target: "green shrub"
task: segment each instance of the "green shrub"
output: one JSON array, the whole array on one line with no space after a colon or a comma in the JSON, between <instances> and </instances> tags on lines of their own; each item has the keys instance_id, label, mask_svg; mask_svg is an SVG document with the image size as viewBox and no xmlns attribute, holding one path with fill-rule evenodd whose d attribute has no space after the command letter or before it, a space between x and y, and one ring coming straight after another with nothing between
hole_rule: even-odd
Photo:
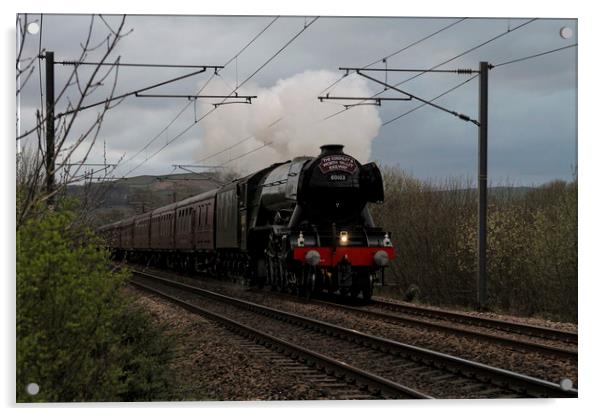
<instances>
[{"instance_id":1,"label":"green shrub","mask_svg":"<svg viewBox=\"0 0 602 416\"><path fill-rule=\"evenodd\" d=\"M17 231L17 323L17 370L16 381L18 402L45 402L145 400L161 398L157 395L165 385L162 364L168 353L168 346L158 330L153 328L147 318L139 311L128 307L122 289L128 273L111 271L108 254L91 231L77 224L74 212L68 209L40 211L36 218L29 218ZM37 383L40 387L39 395L29 396L24 388L30 383Z\"/></svg>"}]
</instances>

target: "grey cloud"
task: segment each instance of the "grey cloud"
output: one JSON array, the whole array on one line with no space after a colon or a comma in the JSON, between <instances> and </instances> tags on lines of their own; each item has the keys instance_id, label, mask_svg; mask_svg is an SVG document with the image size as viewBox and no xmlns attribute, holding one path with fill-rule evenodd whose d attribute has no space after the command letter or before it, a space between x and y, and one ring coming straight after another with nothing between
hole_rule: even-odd
<instances>
[{"instance_id":1,"label":"grey cloud","mask_svg":"<svg viewBox=\"0 0 602 416\"><path fill-rule=\"evenodd\" d=\"M490 170L492 182L511 178L514 183L539 183L556 178L569 179L575 151L576 50L570 49L543 57L494 69L490 72ZM269 90L279 81L309 70L326 70L338 72L338 66L363 66L389 54L457 20L452 18L344 18L325 17L320 19L250 81L248 89ZM114 56L120 55L123 62L189 63L222 65L271 21L272 17L144 16L127 16L126 27L135 29L119 46ZM476 128L435 109L423 108L379 130L372 144L372 158L387 164L398 164L419 176L436 178L458 175L474 177L476 170ZM186 103L182 100L129 98L108 114L100 140L106 141L110 158L126 153L130 157L163 129ZM503 37L445 66L449 68L475 68L480 60L499 63L577 42L577 23L570 19L541 19ZM388 60L388 67L431 67L521 23L524 19L483 19L468 20ZM234 62L210 83L211 91L229 92L230 88L247 77L304 26L305 17L282 17ZM75 58L89 23L89 16L67 15L46 15L44 19L43 48L54 50L58 58ZM207 127L201 122L133 174L163 173L172 169L170 164L190 162L198 158ZM117 93L133 90L188 72L180 69L136 69L120 68ZM432 98L464 79L454 75L427 74L403 85L408 91L425 98ZM474 117L478 116L477 83L473 82L437 101L443 105ZM125 167L121 174L157 150L195 120L190 107L149 149ZM34 77L22 92L23 128L31 126L34 109L39 106L39 81ZM155 93L193 94L210 77L209 72L156 89ZM386 121L414 107L417 103L395 102L378 107L380 119ZM575 35L569 40L560 39L558 32L563 25L571 27ZM26 54L37 54L37 37L31 37L26 46ZM94 42L99 42L106 33L104 25L97 20ZM407 74L390 74L387 81L398 82L411 76ZM57 82L64 82L67 68L57 67ZM111 84L107 83L93 98L104 99ZM331 91L335 94L345 95L345 83L340 83ZM81 122L93 119L95 111L90 109ZM369 91L380 92L380 86L368 82ZM92 61L100 53L100 49L87 58ZM108 20L114 24L119 17L109 15ZM99 158L102 153L99 147L92 158ZM336 112L341 106L326 103ZM243 138L231 137L232 143ZM70 90L71 99L77 95Z\"/></svg>"}]
</instances>

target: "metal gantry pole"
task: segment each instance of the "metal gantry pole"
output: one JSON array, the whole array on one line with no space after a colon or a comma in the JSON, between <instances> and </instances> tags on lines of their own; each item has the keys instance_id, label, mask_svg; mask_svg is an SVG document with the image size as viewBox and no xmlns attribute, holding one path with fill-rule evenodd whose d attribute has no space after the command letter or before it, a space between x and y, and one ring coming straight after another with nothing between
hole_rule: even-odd
<instances>
[{"instance_id":1,"label":"metal gantry pole","mask_svg":"<svg viewBox=\"0 0 602 416\"><path fill-rule=\"evenodd\" d=\"M479 202L478 225L478 284L477 301L480 309L486 309L488 304L487 293L487 195L488 169L488 78L489 66L488 62L480 62L479 103L479 122L478 153L479 157L478 164L478 186Z\"/></svg>"},{"instance_id":2,"label":"metal gantry pole","mask_svg":"<svg viewBox=\"0 0 602 416\"><path fill-rule=\"evenodd\" d=\"M347 71L354 70L359 75L400 93L404 94L410 98L432 106L455 116L465 121L470 121L479 127L478 140L478 220L477 265L477 303L479 308L483 310L488 308L487 286L487 199L488 173L488 77L489 71L492 67L487 61L481 61L479 68L479 120L474 120L464 114L453 111L433 103L436 99L445 94L430 100L425 100L363 73L360 71L370 71L374 70L387 71L445 72L454 72L460 74L470 74L475 72L471 69L441 70L436 71L431 69L422 70L390 69L346 68L342 67L338 69ZM321 101L325 99L350 99L373 100L375 97L332 97L328 95L317 97Z\"/></svg>"},{"instance_id":3,"label":"metal gantry pole","mask_svg":"<svg viewBox=\"0 0 602 416\"><path fill-rule=\"evenodd\" d=\"M55 98L54 89L54 52L45 52L45 59L46 81L46 191L49 196L54 190L54 179L55 175L54 171L55 145L54 103ZM54 197L49 197L47 201L48 205L54 205Z\"/></svg>"}]
</instances>

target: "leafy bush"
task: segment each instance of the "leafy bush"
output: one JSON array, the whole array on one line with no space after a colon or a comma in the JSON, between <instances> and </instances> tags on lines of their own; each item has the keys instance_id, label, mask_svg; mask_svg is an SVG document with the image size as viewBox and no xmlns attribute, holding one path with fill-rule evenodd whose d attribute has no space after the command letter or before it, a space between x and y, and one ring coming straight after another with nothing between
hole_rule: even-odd
<instances>
[{"instance_id":1,"label":"leafy bush","mask_svg":"<svg viewBox=\"0 0 602 416\"><path fill-rule=\"evenodd\" d=\"M111 271L108 254L91 231L77 224L74 212L68 209L39 211L37 217L28 219L17 231L17 381L17 402L46 402L143 400L160 399L165 387L165 372L163 364L168 356L169 346L159 330L154 328L142 312L127 306L127 299L121 290L128 273ZM30 383L37 383L40 387L39 395L29 396L24 388Z\"/></svg>"}]
</instances>

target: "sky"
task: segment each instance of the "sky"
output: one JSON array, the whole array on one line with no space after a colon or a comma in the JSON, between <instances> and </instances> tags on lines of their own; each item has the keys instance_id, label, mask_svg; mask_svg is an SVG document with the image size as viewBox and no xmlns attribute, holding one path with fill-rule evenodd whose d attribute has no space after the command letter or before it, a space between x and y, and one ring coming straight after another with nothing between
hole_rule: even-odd
<instances>
[{"instance_id":1,"label":"sky","mask_svg":"<svg viewBox=\"0 0 602 416\"><path fill-rule=\"evenodd\" d=\"M370 97L379 92L381 97L398 98L405 96L352 72L329 88L346 73L338 67L359 67L397 69L429 69L494 38L498 38L437 68L441 69L478 68L480 60L494 65L489 72L489 185L538 185L557 179L572 180L577 162L577 46L538 57L497 67L495 65L578 43L577 19L527 17L523 18L401 17L347 17L283 16L127 15L124 32L132 31L121 40L109 60L125 63L226 65L216 77L212 70L145 92L149 94L195 95L204 84L203 94L228 95L233 91L258 97L251 104L241 103L212 107L219 99L153 98L129 97L108 112L87 163L103 163L118 163L115 176L183 172L172 165L196 164L222 166L246 173L295 156L317 154L322 143L344 143L348 152L363 163L369 161L400 168L420 178L439 182L451 177L477 182L478 127L428 105L403 115L421 104L417 101L382 101L380 105L342 106L359 101L318 100L319 94L335 97ZM41 50L54 50L56 61L77 59L91 20L91 15L29 14L28 19L42 25L39 33L26 35L23 57L34 56ZM422 99L429 100L472 77L462 73L362 72ZM115 89L116 96L195 71L189 68L160 68L120 67ZM479 119L478 76L434 102L447 109ZM35 112L40 106L40 82L36 68L20 94L20 129L25 132L35 125ZM92 62L101 55L109 28L97 16L94 20L92 43L101 45L84 59ZM98 115L98 107L80 113L73 129L72 141ZM112 85L112 77L83 103L91 103L106 98ZM71 67L55 65L56 89L63 87ZM68 99L77 100L79 93L73 85L57 104L56 112L64 111ZM20 146L37 146L37 137L21 140ZM117 27L120 16L106 16L108 26ZM83 157L83 146L69 161L73 164ZM572 37L565 39L560 34L561 28L570 28ZM90 67L80 70L82 78L90 75ZM256 35L258 37L231 61Z\"/></svg>"}]
</instances>

